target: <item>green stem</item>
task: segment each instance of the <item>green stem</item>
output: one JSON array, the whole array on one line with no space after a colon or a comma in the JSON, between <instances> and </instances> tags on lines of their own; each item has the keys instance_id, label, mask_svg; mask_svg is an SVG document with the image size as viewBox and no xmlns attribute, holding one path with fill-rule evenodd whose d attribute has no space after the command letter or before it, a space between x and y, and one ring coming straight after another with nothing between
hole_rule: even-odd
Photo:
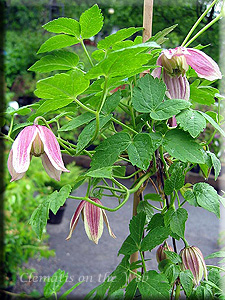
<instances>
[{"instance_id":1,"label":"green stem","mask_svg":"<svg viewBox=\"0 0 225 300\"><path fill-rule=\"evenodd\" d=\"M186 239L183 237L182 239L185 245L185 247L189 247L189 245Z\"/></svg>"},{"instance_id":2,"label":"green stem","mask_svg":"<svg viewBox=\"0 0 225 300\"><path fill-rule=\"evenodd\" d=\"M98 188L100 189L103 188L101 189L106 189L112 191L114 191L122 193L126 193L127 192L123 189L118 189L113 187L101 185L97 185L94 189L94 190Z\"/></svg>"},{"instance_id":3,"label":"green stem","mask_svg":"<svg viewBox=\"0 0 225 300\"><path fill-rule=\"evenodd\" d=\"M6 135L10 138L11 133L12 131L14 120L14 114L11 119L9 131L8 130L8 135Z\"/></svg>"},{"instance_id":4,"label":"green stem","mask_svg":"<svg viewBox=\"0 0 225 300\"><path fill-rule=\"evenodd\" d=\"M215 129L211 137L206 144L207 145L209 145L212 141L213 140L215 135L217 131L216 129Z\"/></svg>"},{"instance_id":5,"label":"green stem","mask_svg":"<svg viewBox=\"0 0 225 300\"><path fill-rule=\"evenodd\" d=\"M137 173L141 172L141 170L137 170L137 171L128 176L123 176L125 177L121 176L115 176L114 174L114 177L121 179L129 179L136 175Z\"/></svg>"},{"instance_id":6,"label":"green stem","mask_svg":"<svg viewBox=\"0 0 225 300\"><path fill-rule=\"evenodd\" d=\"M205 26L188 42L183 46L186 47L189 45L204 32L215 23L221 18L222 14L220 13L218 16Z\"/></svg>"},{"instance_id":7,"label":"green stem","mask_svg":"<svg viewBox=\"0 0 225 300\"><path fill-rule=\"evenodd\" d=\"M205 16L208 12L214 5L218 0L214 0L212 3L203 13L195 23L185 38L181 45L182 46L184 46L186 42L187 42L191 35L194 31L201 21Z\"/></svg>"},{"instance_id":8,"label":"green stem","mask_svg":"<svg viewBox=\"0 0 225 300\"><path fill-rule=\"evenodd\" d=\"M161 159L163 163L164 167L165 174L167 178L169 178L169 174L168 173L166 161L165 161L163 152L163 148L161 145L159 149Z\"/></svg>"},{"instance_id":9,"label":"green stem","mask_svg":"<svg viewBox=\"0 0 225 300\"><path fill-rule=\"evenodd\" d=\"M140 251L140 254L141 258L144 271L145 272L147 272L146 265L144 259L143 253Z\"/></svg>"},{"instance_id":10,"label":"green stem","mask_svg":"<svg viewBox=\"0 0 225 300\"><path fill-rule=\"evenodd\" d=\"M86 195L85 197L89 197L91 185L91 178L88 178L88 186L87 190Z\"/></svg>"},{"instance_id":11,"label":"green stem","mask_svg":"<svg viewBox=\"0 0 225 300\"><path fill-rule=\"evenodd\" d=\"M187 201L188 200L184 200L179 206L180 207L182 207Z\"/></svg>"},{"instance_id":12,"label":"green stem","mask_svg":"<svg viewBox=\"0 0 225 300\"><path fill-rule=\"evenodd\" d=\"M140 275L135 272L131 270L129 270L129 272L137 277L137 275L140 279L141 277L141 275Z\"/></svg>"},{"instance_id":13,"label":"green stem","mask_svg":"<svg viewBox=\"0 0 225 300\"><path fill-rule=\"evenodd\" d=\"M51 130L52 130L48 123L47 122L42 116L37 116L39 117L36 117L34 121L34 125L38 125L38 121L41 120L42 120L47 127Z\"/></svg>"},{"instance_id":14,"label":"green stem","mask_svg":"<svg viewBox=\"0 0 225 300\"><path fill-rule=\"evenodd\" d=\"M181 287L179 283L178 285L177 283L175 292L175 296L174 300L178 300L180 296L180 289Z\"/></svg>"},{"instance_id":15,"label":"green stem","mask_svg":"<svg viewBox=\"0 0 225 300\"><path fill-rule=\"evenodd\" d=\"M145 177L144 175L138 183L137 183L135 187L129 190L130 193L135 193L137 190L138 192L138 190L142 185L151 175L151 173L147 173L146 175L145 173Z\"/></svg>"},{"instance_id":16,"label":"green stem","mask_svg":"<svg viewBox=\"0 0 225 300\"><path fill-rule=\"evenodd\" d=\"M81 41L80 41L84 51L92 67L94 67L94 65L90 56L83 41L82 39Z\"/></svg>"},{"instance_id":17,"label":"green stem","mask_svg":"<svg viewBox=\"0 0 225 300\"><path fill-rule=\"evenodd\" d=\"M120 121L113 117L112 116L111 120L125 128L136 134L139 133L137 131L126 125Z\"/></svg>"},{"instance_id":18,"label":"green stem","mask_svg":"<svg viewBox=\"0 0 225 300\"><path fill-rule=\"evenodd\" d=\"M215 268L223 272L225 272L225 269L218 266L210 265L206 265L207 268Z\"/></svg>"},{"instance_id":19,"label":"green stem","mask_svg":"<svg viewBox=\"0 0 225 300\"><path fill-rule=\"evenodd\" d=\"M176 198L177 196L178 206L180 206L180 201L178 192L175 190Z\"/></svg>"},{"instance_id":20,"label":"green stem","mask_svg":"<svg viewBox=\"0 0 225 300\"><path fill-rule=\"evenodd\" d=\"M73 98L76 103L81 107L87 111L92 113L96 115L97 115L97 112L94 110L93 110L85 105L76 98Z\"/></svg>"},{"instance_id":21,"label":"green stem","mask_svg":"<svg viewBox=\"0 0 225 300\"><path fill-rule=\"evenodd\" d=\"M1 132L0 133L1 134L0 138L3 138L8 140L12 142L13 144L14 140L12 138L7 135L6 135Z\"/></svg>"}]
</instances>

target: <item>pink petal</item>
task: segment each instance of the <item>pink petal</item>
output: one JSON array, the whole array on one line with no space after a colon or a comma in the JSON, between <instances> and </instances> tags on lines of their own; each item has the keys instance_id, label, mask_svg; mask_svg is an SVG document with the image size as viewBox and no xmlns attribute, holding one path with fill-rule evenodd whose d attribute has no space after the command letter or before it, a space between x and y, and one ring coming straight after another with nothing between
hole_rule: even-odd
<instances>
[{"instance_id":1,"label":"pink petal","mask_svg":"<svg viewBox=\"0 0 225 300\"><path fill-rule=\"evenodd\" d=\"M152 72L151 74L155 79L156 77L160 79L161 75L162 69L161 67L157 67L159 68L155 68Z\"/></svg>"},{"instance_id":2,"label":"pink petal","mask_svg":"<svg viewBox=\"0 0 225 300\"><path fill-rule=\"evenodd\" d=\"M10 182L15 181L20 179L24 176L25 172L21 173L16 173L15 169L13 167L13 162L12 164L13 158L13 151L11 148L11 151L10 151L7 164L9 172L12 177L10 181Z\"/></svg>"},{"instance_id":3,"label":"pink petal","mask_svg":"<svg viewBox=\"0 0 225 300\"><path fill-rule=\"evenodd\" d=\"M84 207L84 206L86 203L85 201L81 201L76 210L73 216L72 217L70 224L70 231L68 237L65 239L68 240L71 238L72 234L75 229L78 222L79 217L81 212Z\"/></svg>"},{"instance_id":4,"label":"pink petal","mask_svg":"<svg viewBox=\"0 0 225 300\"><path fill-rule=\"evenodd\" d=\"M44 146L44 152L45 152L54 168L55 168L58 170L66 172L71 172L65 168L62 158L61 154L60 147L57 140L55 136L51 130L44 126L38 125L36 125L37 127L40 138Z\"/></svg>"},{"instance_id":5,"label":"pink petal","mask_svg":"<svg viewBox=\"0 0 225 300\"><path fill-rule=\"evenodd\" d=\"M108 229L108 231L111 237L116 238L116 237L112 231L110 226L109 223L107 216L104 209L103 211L102 209L103 217L104 221Z\"/></svg>"},{"instance_id":6,"label":"pink petal","mask_svg":"<svg viewBox=\"0 0 225 300\"><path fill-rule=\"evenodd\" d=\"M185 55L187 62L196 72L200 78L204 78L211 81L222 78L222 75L220 71L219 67L215 61L210 57L203 52L197 49L187 48L188 54Z\"/></svg>"},{"instance_id":7,"label":"pink petal","mask_svg":"<svg viewBox=\"0 0 225 300\"><path fill-rule=\"evenodd\" d=\"M165 83L167 87L167 96L172 99L182 99L189 100L190 94L190 87L186 77L181 75L178 78L177 76L171 77L171 76L166 73L168 72L163 71L163 80Z\"/></svg>"},{"instance_id":8,"label":"pink petal","mask_svg":"<svg viewBox=\"0 0 225 300\"><path fill-rule=\"evenodd\" d=\"M12 146L13 153L12 156L12 165L16 173L22 173L26 172L29 167L30 161L30 155L32 144L37 134L37 130L36 126L32 125L33 126L28 126L21 131L14 142Z\"/></svg>"},{"instance_id":9,"label":"pink petal","mask_svg":"<svg viewBox=\"0 0 225 300\"><path fill-rule=\"evenodd\" d=\"M62 172L61 170L57 170L52 164L47 155L44 153L45 154L41 155L42 163L45 169L45 170L50 177L58 181L60 181L60 176Z\"/></svg>"},{"instance_id":10,"label":"pink petal","mask_svg":"<svg viewBox=\"0 0 225 300\"><path fill-rule=\"evenodd\" d=\"M89 239L93 241L96 244L98 244L98 240L99 240L103 232L103 220L102 209L88 202L87 202L84 208L84 224L86 233ZM96 198L95 198L91 200L95 200L97 203Z\"/></svg>"}]
</instances>

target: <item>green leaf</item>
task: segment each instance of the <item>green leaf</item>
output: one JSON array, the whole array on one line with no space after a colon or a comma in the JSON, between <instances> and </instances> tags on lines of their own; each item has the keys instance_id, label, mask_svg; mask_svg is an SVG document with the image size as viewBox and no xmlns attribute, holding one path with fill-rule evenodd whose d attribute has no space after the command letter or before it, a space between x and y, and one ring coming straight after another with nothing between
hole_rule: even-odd
<instances>
[{"instance_id":1,"label":"green leaf","mask_svg":"<svg viewBox=\"0 0 225 300\"><path fill-rule=\"evenodd\" d=\"M157 227L164 227L164 220L163 215L159 214L161 213L158 213L154 214L150 221L148 225L147 230L151 230Z\"/></svg>"},{"instance_id":2,"label":"green leaf","mask_svg":"<svg viewBox=\"0 0 225 300\"><path fill-rule=\"evenodd\" d=\"M146 217L146 215L143 211L132 218L129 225L130 234L132 238L138 246L139 248L141 242L144 228Z\"/></svg>"},{"instance_id":3,"label":"green leaf","mask_svg":"<svg viewBox=\"0 0 225 300\"><path fill-rule=\"evenodd\" d=\"M177 234L179 237L183 238L184 236L185 226L185 222L186 222L188 218L188 214L186 210L182 208L179 208L172 214L170 222L170 227L173 233Z\"/></svg>"},{"instance_id":4,"label":"green leaf","mask_svg":"<svg viewBox=\"0 0 225 300\"><path fill-rule=\"evenodd\" d=\"M94 135L96 128L96 120L93 120L83 129L78 138L77 147L77 153L78 153L86 147L92 139L92 138ZM100 122L99 129L101 130L107 123L111 118L113 116L111 115L107 116L100 116Z\"/></svg>"},{"instance_id":5,"label":"green leaf","mask_svg":"<svg viewBox=\"0 0 225 300\"><path fill-rule=\"evenodd\" d=\"M134 299L134 295L135 296L138 284L136 279L134 279L127 285L126 290L124 300L129 300Z\"/></svg>"},{"instance_id":6,"label":"green leaf","mask_svg":"<svg viewBox=\"0 0 225 300\"><path fill-rule=\"evenodd\" d=\"M142 212L144 212L145 213L147 222L149 222L154 214L153 208L151 206L147 201L140 201L139 205L138 203L137 212L138 214Z\"/></svg>"},{"instance_id":7,"label":"green leaf","mask_svg":"<svg viewBox=\"0 0 225 300\"><path fill-rule=\"evenodd\" d=\"M165 120L177 114L182 110L187 108L190 107L191 103L185 100L181 99L170 99L161 103L156 107L154 109L150 114L151 118L155 120Z\"/></svg>"},{"instance_id":8,"label":"green leaf","mask_svg":"<svg viewBox=\"0 0 225 300\"><path fill-rule=\"evenodd\" d=\"M194 206L197 207L198 205L195 195L192 190L187 190L184 195L185 200L187 200L189 204Z\"/></svg>"},{"instance_id":9,"label":"green leaf","mask_svg":"<svg viewBox=\"0 0 225 300\"><path fill-rule=\"evenodd\" d=\"M179 166L179 168L175 168L170 177L171 178L166 179L165 181L165 185L164 190L166 194L167 195L171 195L174 190L178 190L182 188L184 184L185 180L185 175L184 175L182 170Z\"/></svg>"},{"instance_id":10,"label":"green leaf","mask_svg":"<svg viewBox=\"0 0 225 300\"><path fill-rule=\"evenodd\" d=\"M41 239L43 231L47 224L47 220L49 215L49 211L50 203L49 199L47 198L40 204L38 206L34 211L31 216L28 222L29 223L39 239Z\"/></svg>"},{"instance_id":11,"label":"green leaf","mask_svg":"<svg viewBox=\"0 0 225 300\"><path fill-rule=\"evenodd\" d=\"M44 25L43 26L44 29L50 32L57 33L64 33L70 35L76 36L78 38L80 35L80 26L79 22L73 19L69 18L62 17L53 20L49 22Z\"/></svg>"},{"instance_id":12,"label":"green leaf","mask_svg":"<svg viewBox=\"0 0 225 300\"><path fill-rule=\"evenodd\" d=\"M138 86L134 88L132 100L133 107L134 107L136 111L146 113L151 113L163 100L165 94L166 88L165 84L157 78L155 78L149 74L145 74L147 75L138 80L137 85Z\"/></svg>"},{"instance_id":13,"label":"green leaf","mask_svg":"<svg viewBox=\"0 0 225 300\"><path fill-rule=\"evenodd\" d=\"M196 143L189 134L181 130L177 129L173 129L169 131L168 131L165 136L163 140L163 145L165 149L171 156L176 158L184 162L200 163L204 163L204 160L203 155L201 151L201 146Z\"/></svg>"},{"instance_id":14,"label":"green leaf","mask_svg":"<svg viewBox=\"0 0 225 300\"><path fill-rule=\"evenodd\" d=\"M89 112L86 112L74 118L66 124L61 127L58 131L68 131L76 129L76 128L88 123L94 119L95 119L95 115Z\"/></svg>"},{"instance_id":15,"label":"green leaf","mask_svg":"<svg viewBox=\"0 0 225 300\"><path fill-rule=\"evenodd\" d=\"M73 99L67 98L69 99L61 99L47 100L43 103L42 103L38 109L37 108L36 114L41 115L45 113L47 113L61 108L64 107L73 102Z\"/></svg>"},{"instance_id":16,"label":"green leaf","mask_svg":"<svg viewBox=\"0 0 225 300\"><path fill-rule=\"evenodd\" d=\"M86 176L90 177L103 178L107 178L112 179L112 166L107 166L109 167L103 167L95 170L91 170L90 168L90 171L86 173Z\"/></svg>"},{"instance_id":17,"label":"green leaf","mask_svg":"<svg viewBox=\"0 0 225 300\"><path fill-rule=\"evenodd\" d=\"M156 34L149 39L148 41L154 41L158 44L160 45L164 43L164 42L169 39L164 37L169 33L174 30L175 26L176 28L178 24L174 24L176 25L173 25L169 27L164 29L164 30L157 32L157 34Z\"/></svg>"},{"instance_id":18,"label":"green leaf","mask_svg":"<svg viewBox=\"0 0 225 300\"><path fill-rule=\"evenodd\" d=\"M68 273L64 273L66 272L59 269L50 277L50 278L45 281L47 281L44 287L44 295L47 299L48 298L52 295L57 293L58 292L59 292L62 287L66 282L68 277Z\"/></svg>"},{"instance_id":19,"label":"green leaf","mask_svg":"<svg viewBox=\"0 0 225 300\"><path fill-rule=\"evenodd\" d=\"M216 181L218 177L221 170L221 165L220 161L216 156L215 154L209 151L207 151L207 154L210 156L213 168L214 168L215 174L215 179Z\"/></svg>"},{"instance_id":20,"label":"green leaf","mask_svg":"<svg viewBox=\"0 0 225 300\"><path fill-rule=\"evenodd\" d=\"M68 184L61 188L59 192L56 191L52 193L49 197L50 204L50 208L53 213L56 214L60 207L63 206L66 200L69 196L72 189L70 185Z\"/></svg>"},{"instance_id":21,"label":"green leaf","mask_svg":"<svg viewBox=\"0 0 225 300\"><path fill-rule=\"evenodd\" d=\"M68 70L72 69L76 67L79 61L79 56L76 54L71 52L59 50L53 54L49 55L47 55L43 57L28 69L29 71L40 72L38 73L50 72L56 70Z\"/></svg>"},{"instance_id":22,"label":"green leaf","mask_svg":"<svg viewBox=\"0 0 225 300\"><path fill-rule=\"evenodd\" d=\"M132 164L133 165L138 167L146 171L149 165L153 154L153 148L150 135L146 133L138 133L134 138L131 144L130 144L128 148L128 152L129 158Z\"/></svg>"},{"instance_id":23,"label":"green leaf","mask_svg":"<svg viewBox=\"0 0 225 300\"><path fill-rule=\"evenodd\" d=\"M160 226L153 229L146 235L142 241L141 246L141 251L150 251L167 239L170 233L170 229L165 227Z\"/></svg>"},{"instance_id":24,"label":"green leaf","mask_svg":"<svg viewBox=\"0 0 225 300\"><path fill-rule=\"evenodd\" d=\"M153 300L157 299L164 300L168 300L170 299L170 295L169 293L170 289L170 285L169 284L165 282L164 276L163 276L155 271L151 270L146 273L142 280L138 283L138 287L141 294L141 299L146 300Z\"/></svg>"},{"instance_id":25,"label":"green leaf","mask_svg":"<svg viewBox=\"0 0 225 300\"><path fill-rule=\"evenodd\" d=\"M103 25L103 17L101 11L96 3L94 6L87 10L83 13L82 14L79 21L81 29L81 35L83 39L88 39L91 37L96 35L101 29Z\"/></svg>"},{"instance_id":26,"label":"green leaf","mask_svg":"<svg viewBox=\"0 0 225 300\"><path fill-rule=\"evenodd\" d=\"M160 195L155 193L150 193L145 195L144 194L144 199L147 200L158 201L162 201L162 199Z\"/></svg>"},{"instance_id":27,"label":"green leaf","mask_svg":"<svg viewBox=\"0 0 225 300\"><path fill-rule=\"evenodd\" d=\"M60 295L59 300L67 299L66 298L67 294L68 295L76 288L81 284L84 282L82 281L81 281L77 283L69 289L61 296Z\"/></svg>"},{"instance_id":28,"label":"green leaf","mask_svg":"<svg viewBox=\"0 0 225 300\"><path fill-rule=\"evenodd\" d=\"M43 43L37 53L37 54L41 53L48 52L59 49L77 44L79 41L76 37L68 36L69 35L59 34L61 35L57 35L50 38Z\"/></svg>"},{"instance_id":29,"label":"green leaf","mask_svg":"<svg viewBox=\"0 0 225 300\"><path fill-rule=\"evenodd\" d=\"M121 177L124 177L126 173L126 166L113 166L113 176L115 177L119 177L117 176Z\"/></svg>"},{"instance_id":30,"label":"green leaf","mask_svg":"<svg viewBox=\"0 0 225 300\"><path fill-rule=\"evenodd\" d=\"M18 108L16 111L14 108L10 107L7 108L6 113L11 114L9 115L14 115L15 113L19 115L23 115L21 116L29 114L31 111L32 110L28 107L22 106L24 107Z\"/></svg>"},{"instance_id":31,"label":"green leaf","mask_svg":"<svg viewBox=\"0 0 225 300\"><path fill-rule=\"evenodd\" d=\"M176 252L164 250L165 253L167 258L173 262L174 264L181 263L182 261L182 260L179 254L175 253Z\"/></svg>"},{"instance_id":32,"label":"green leaf","mask_svg":"<svg viewBox=\"0 0 225 300\"><path fill-rule=\"evenodd\" d=\"M210 124L214 126L214 128L218 130L220 132L223 137L225 137L225 133L221 127L208 115L206 113L199 111L199 113L201 113Z\"/></svg>"},{"instance_id":33,"label":"green leaf","mask_svg":"<svg viewBox=\"0 0 225 300\"><path fill-rule=\"evenodd\" d=\"M37 82L37 88L35 91L35 95L38 97L45 99L73 99L73 100L80 94L84 91L86 90L89 85L89 80L87 80L84 76L81 71L75 71L70 74L60 73L62 74L57 74L51 77L41 80Z\"/></svg>"},{"instance_id":34,"label":"green leaf","mask_svg":"<svg viewBox=\"0 0 225 300\"><path fill-rule=\"evenodd\" d=\"M204 258L205 260L215 258L225 258L225 251L221 251L223 250L219 251L213 253L209 255Z\"/></svg>"},{"instance_id":35,"label":"green leaf","mask_svg":"<svg viewBox=\"0 0 225 300\"><path fill-rule=\"evenodd\" d=\"M119 30L115 33L108 36L98 42L97 47L100 49L104 49L106 50L113 46L114 46L114 44L123 40L131 36L135 33L143 29L142 28L142 27L137 28L131 27L130 28L126 28Z\"/></svg>"},{"instance_id":36,"label":"green leaf","mask_svg":"<svg viewBox=\"0 0 225 300\"><path fill-rule=\"evenodd\" d=\"M180 268L176 265L172 263L168 262L164 268L164 273L168 280L170 284L173 284L175 280L176 280L179 275L180 271Z\"/></svg>"},{"instance_id":37,"label":"green leaf","mask_svg":"<svg viewBox=\"0 0 225 300\"><path fill-rule=\"evenodd\" d=\"M118 105L121 99L121 92L119 91L117 91L107 98L103 106L102 111L107 114L108 114L115 110L115 109Z\"/></svg>"},{"instance_id":38,"label":"green leaf","mask_svg":"<svg viewBox=\"0 0 225 300\"><path fill-rule=\"evenodd\" d=\"M137 245L131 236L130 234L123 243L118 253L118 254L129 255L130 255L138 251L139 250Z\"/></svg>"},{"instance_id":39,"label":"green leaf","mask_svg":"<svg viewBox=\"0 0 225 300\"><path fill-rule=\"evenodd\" d=\"M182 127L184 131L188 131L193 138L197 137L205 128L206 126L206 122L204 117L197 111L190 109L188 109L183 111L175 117L178 124Z\"/></svg>"},{"instance_id":40,"label":"green leaf","mask_svg":"<svg viewBox=\"0 0 225 300\"><path fill-rule=\"evenodd\" d=\"M189 297L191 295L193 288L193 278L194 280L192 272L190 270L186 270L179 273L181 274L179 276L181 284L184 290L186 295Z\"/></svg>"},{"instance_id":41,"label":"green leaf","mask_svg":"<svg viewBox=\"0 0 225 300\"><path fill-rule=\"evenodd\" d=\"M218 90L210 86L202 86L199 79L196 79L190 86L190 99L195 102L205 105L209 105L214 104L215 100L214 99L216 93L218 93Z\"/></svg>"},{"instance_id":42,"label":"green leaf","mask_svg":"<svg viewBox=\"0 0 225 300\"><path fill-rule=\"evenodd\" d=\"M130 143L130 138L129 134L123 132L119 132L103 141L96 149L96 151L92 158L91 166L91 170L109 166L113 165L114 163L117 159L120 153L127 149Z\"/></svg>"},{"instance_id":43,"label":"green leaf","mask_svg":"<svg viewBox=\"0 0 225 300\"><path fill-rule=\"evenodd\" d=\"M220 217L220 206L218 196L216 191L213 187L206 183L202 182L198 183L193 186L193 192L196 198L198 205L211 212L215 213L218 218Z\"/></svg>"},{"instance_id":44,"label":"green leaf","mask_svg":"<svg viewBox=\"0 0 225 300\"><path fill-rule=\"evenodd\" d=\"M161 133L157 132L150 132L149 134L151 138L152 142L154 151L157 150L162 143L162 137Z\"/></svg>"}]
</instances>

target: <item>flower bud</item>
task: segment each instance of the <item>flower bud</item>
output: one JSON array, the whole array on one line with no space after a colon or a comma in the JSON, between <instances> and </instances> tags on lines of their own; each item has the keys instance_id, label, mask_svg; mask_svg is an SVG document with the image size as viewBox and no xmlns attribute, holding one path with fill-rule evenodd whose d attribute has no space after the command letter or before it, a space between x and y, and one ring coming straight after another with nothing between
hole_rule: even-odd
<instances>
[{"instance_id":1,"label":"flower bud","mask_svg":"<svg viewBox=\"0 0 225 300\"><path fill-rule=\"evenodd\" d=\"M204 276L207 281L207 270L203 255L199 248L198 248L194 246L188 246L190 247L186 247L180 251L180 255L182 259L181 269L184 270L188 269L192 272L194 279L194 281L193 281L195 285L198 285L204 274Z\"/></svg>"},{"instance_id":2,"label":"flower bud","mask_svg":"<svg viewBox=\"0 0 225 300\"><path fill-rule=\"evenodd\" d=\"M165 259L167 259L167 256L165 252L163 251L172 251L172 252L174 251L172 247L167 244L167 242L163 243L165 244L160 245L158 249L157 248L156 257L158 263Z\"/></svg>"}]
</instances>

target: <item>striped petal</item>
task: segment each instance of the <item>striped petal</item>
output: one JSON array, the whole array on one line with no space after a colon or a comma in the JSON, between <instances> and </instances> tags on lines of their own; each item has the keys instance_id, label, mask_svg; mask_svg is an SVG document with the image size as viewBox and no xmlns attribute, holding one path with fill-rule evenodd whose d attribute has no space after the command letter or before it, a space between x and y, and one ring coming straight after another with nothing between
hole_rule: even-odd
<instances>
[{"instance_id":1,"label":"striped petal","mask_svg":"<svg viewBox=\"0 0 225 300\"><path fill-rule=\"evenodd\" d=\"M102 209L103 217L104 221L107 227L109 233L111 237L116 238L116 237L112 231L110 226L109 223L107 216L104 209L103 211Z\"/></svg>"},{"instance_id":2,"label":"striped petal","mask_svg":"<svg viewBox=\"0 0 225 300\"><path fill-rule=\"evenodd\" d=\"M57 170L52 164L47 155L44 153L45 154L41 155L42 163L44 167L47 174L52 178L58 181L60 181L60 177L62 172L61 170Z\"/></svg>"},{"instance_id":3,"label":"striped petal","mask_svg":"<svg viewBox=\"0 0 225 300\"><path fill-rule=\"evenodd\" d=\"M76 210L74 214L71 219L70 226L70 231L68 237L65 239L68 240L71 238L72 234L75 229L79 219L79 217L86 203L85 201L81 201Z\"/></svg>"},{"instance_id":4,"label":"striped petal","mask_svg":"<svg viewBox=\"0 0 225 300\"><path fill-rule=\"evenodd\" d=\"M19 134L14 142L12 146L12 166L16 174L17 173L22 173L26 172L29 167L30 163L30 156L32 145L33 142L38 132L36 126L32 125L34 126L29 126L23 129Z\"/></svg>"},{"instance_id":5,"label":"striped petal","mask_svg":"<svg viewBox=\"0 0 225 300\"><path fill-rule=\"evenodd\" d=\"M98 240L99 240L103 232L103 218L102 209L88 202L87 202L84 208L84 224L86 233L89 239L93 241L96 244L98 244ZM94 198L92 198L96 203L98 199Z\"/></svg>"},{"instance_id":6,"label":"striped petal","mask_svg":"<svg viewBox=\"0 0 225 300\"><path fill-rule=\"evenodd\" d=\"M172 99L182 99L189 100L190 94L190 87L188 81L186 77L181 75L178 78L177 76L173 77L168 74L166 73L168 72L163 71L163 80L165 83L167 87L167 96Z\"/></svg>"},{"instance_id":7,"label":"striped petal","mask_svg":"<svg viewBox=\"0 0 225 300\"><path fill-rule=\"evenodd\" d=\"M21 173L17 173L13 167L13 151L11 148L11 151L10 151L7 164L9 172L12 177L10 181L10 182L15 181L20 179L24 176L25 172Z\"/></svg>"},{"instance_id":8,"label":"striped petal","mask_svg":"<svg viewBox=\"0 0 225 300\"><path fill-rule=\"evenodd\" d=\"M39 135L44 147L44 151L48 157L53 167L58 170L66 172L71 172L65 168L62 158L61 154L60 147L56 138L52 131L46 127L45 126L37 125Z\"/></svg>"},{"instance_id":9,"label":"striped petal","mask_svg":"<svg viewBox=\"0 0 225 300\"><path fill-rule=\"evenodd\" d=\"M222 78L222 75L220 71L219 67L215 61L210 57L203 52L197 49L189 48L187 48L187 50L188 54L184 54L187 62L196 72L200 78L204 78L211 81Z\"/></svg>"}]
</instances>

